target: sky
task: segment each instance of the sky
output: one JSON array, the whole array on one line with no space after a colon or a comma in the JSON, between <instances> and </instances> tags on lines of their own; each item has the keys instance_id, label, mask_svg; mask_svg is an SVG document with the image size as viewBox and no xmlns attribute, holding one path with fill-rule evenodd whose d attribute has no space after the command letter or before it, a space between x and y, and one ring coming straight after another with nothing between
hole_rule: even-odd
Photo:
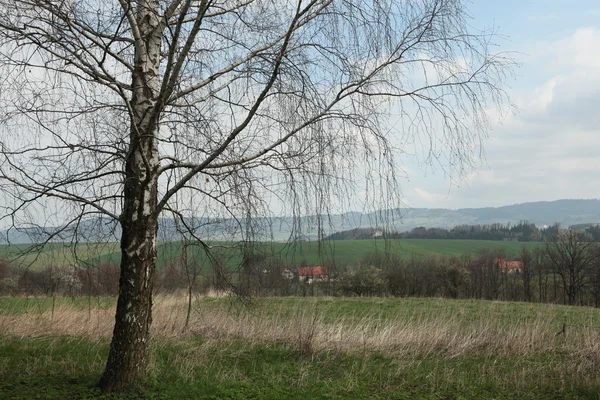
<instances>
[{"instance_id":1,"label":"sky","mask_svg":"<svg viewBox=\"0 0 600 400\"><path fill-rule=\"evenodd\" d=\"M514 52L513 57L521 66L515 70L515 79L509 79L508 91L515 108L500 121L492 115L492 128L485 146L485 156L474 169L461 177L455 176L451 179L439 168L435 171L410 159L402 158L402 172L400 180L404 205L415 208L439 208L494 207L525 202L600 198L600 0L464 0L471 15L470 24L476 29L495 29L500 36L496 39L496 51ZM358 199L355 211L361 211L362 199Z\"/></svg>"},{"instance_id":2,"label":"sky","mask_svg":"<svg viewBox=\"0 0 600 400\"><path fill-rule=\"evenodd\" d=\"M508 81L510 98L516 107L501 121L494 117L488 140L485 144L485 158L479 162L475 169L461 178L455 176L451 181L440 169L433 173L409 162L405 166L410 179L402 184L405 203L411 207L443 208L494 207L524 202L600 198L600 3L596 0L520 0L474 0L466 3L471 15L470 24L476 28L495 28L501 36L496 40L498 51L515 51L514 58L521 66L515 70L515 78Z\"/></svg>"}]
</instances>

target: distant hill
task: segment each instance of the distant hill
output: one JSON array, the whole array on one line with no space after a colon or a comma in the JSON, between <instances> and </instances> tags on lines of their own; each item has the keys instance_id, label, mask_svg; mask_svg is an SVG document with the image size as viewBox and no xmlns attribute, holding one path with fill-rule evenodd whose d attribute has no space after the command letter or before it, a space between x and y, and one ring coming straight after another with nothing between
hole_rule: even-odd
<instances>
[{"instance_id":1,"label":"distant hill","mask_svg":"<svg viewBox=\"0 0 600 400\"><path fill-rule=\"evenodd\" d=\"M259 239L280 241L291 240L312 240L318 237L318 226L323 235L360 228L365 229L373 228L373 232L377 233L379 228L401 232L408 231L416 227L451 229L457 225L478 225L498 223L505 224L509 223L514 224L525 221L541 226L557 223L565 227L573 225L600 223L600 199L588 200L565 200L534 202L498 207L452 209L409 208L386 210L370 213L352 212L328 216L327 223L318 224L316 217L305 217L298 220L291 217L269 218L256 218L253 223L259 226L265 234ZM222 220L194 219L203 226L198 233L200 237L216 240L237 238L246 228L229 219ZM117 241L120 236L119 226L111 221L88 220L83 222L84 234L79 236L78 241ZM56 232L57 228L44 228L15 229L0 231L0 243L11 243L20 244L36 242L48 234ZM178 240L173 219L161 219L159 230L159 241ZM74 237L73 232L65 231L54 241L69 241Z\"/></svg>"},{"instance_id":2,"label":"distant hill","mask_svg":"<svg viewBox=\"0 0 600 400\"><path fill-rule=\"evenodd\" d=\"M469 208L453 210L435 209L413 209L408 211L404 223L406 230L415 226L450 228L456 225L467 224L467 225L501 223L517 223L521 221L527 221L540 226L558 223L564 227L579 224L592 224L600 222L600 199L592 199L590 200L565 200L532 202L492 208ZM416 220L422 220L424 224L416 224Z\"/></svg>"},{"instance_id":3,"label":"distant hill","mask_svg":"<svg viewBox=\"0 0 600 400\"><path fill-rule=\"evenodd\" d=\"M397 209L386 213L389 217L386 227L388 231L404 232L409 231L417 227L450 229L458 225L487 225L497 223L514 225L524 221L535 224L539 227L558 223L563 227L568 227L573 225L586 227L600 223L600 199L591 199L589 200L562 200L525 203L499 207L452 209L427 208ZM331 233L351 230L354 239L362 238L372 232L377 235L377 228L383 226L376 221L381 221L378 213L363 214L353 213L353 221L344 220L337 216L332 216L333 226L343 226L343 229L336 229Z\"/></svg>"}]
</instances>

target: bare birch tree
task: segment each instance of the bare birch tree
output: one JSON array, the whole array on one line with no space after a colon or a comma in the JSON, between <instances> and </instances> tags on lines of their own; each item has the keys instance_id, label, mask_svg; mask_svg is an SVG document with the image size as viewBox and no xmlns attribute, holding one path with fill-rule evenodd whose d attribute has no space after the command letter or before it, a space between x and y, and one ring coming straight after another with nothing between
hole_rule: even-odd
<instances>
[{"instance_id":1,"label":"bare birch tree","mask_svg":"<svg viewBox=\"0 0 600 400\"><path fill-rule=\"evenodd\" d=\"M114 331L108 361L100 384L103 391L124 391L144 375L152 306L152 284L156 261L157 222L162 212L174 212L174 195L190 198L218 217L229 215L238 222L239 237L245 240L260 233L251 217L286 212L296 215L317 215L320 222L334 207L346 205L356 191L365 189L369 202L397 205L401 156L424 146L424 164L436 164L460 174L480 156L488 125L488 113L509 105L503 86L512 65L510 57L492 52L493 33L472 30L461 0L380 1L376 0L0 0L0 179L4 222L17 226L28 218L43 220L49 211L62 227L76 229L86 220L100 216L120 225L121 275Z\"/></svg>"}]
</instances>

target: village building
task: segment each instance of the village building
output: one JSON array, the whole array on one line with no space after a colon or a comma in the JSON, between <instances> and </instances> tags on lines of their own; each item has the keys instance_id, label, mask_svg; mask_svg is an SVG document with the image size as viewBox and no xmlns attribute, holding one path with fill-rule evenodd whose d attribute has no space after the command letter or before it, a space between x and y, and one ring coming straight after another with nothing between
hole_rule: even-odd
<instances>
[{"instance_id":1,"label":"village building","mask_svg":"<svg viewBox=\"0 0 600 400\"><path fill-rule=\"evenodd\" d=\"M298 268L298 280L301 282L311 283L313 282L328 281L328 271L326 266L315 266L313 267L304 267Z\"/></svg>"},{"instance_id":2,"label":"village building","mask_svg":"<svg viewBox=\"0 0 600 400\"><path fill-rule=\"evenodd\" d=\"M519 273L523 272L523 269L524 265L522 261L517 260L511 261L507 261L501 258L496 258L494 261L498 266L502 272L509 273Z\"/></svg>"}]
</instances>

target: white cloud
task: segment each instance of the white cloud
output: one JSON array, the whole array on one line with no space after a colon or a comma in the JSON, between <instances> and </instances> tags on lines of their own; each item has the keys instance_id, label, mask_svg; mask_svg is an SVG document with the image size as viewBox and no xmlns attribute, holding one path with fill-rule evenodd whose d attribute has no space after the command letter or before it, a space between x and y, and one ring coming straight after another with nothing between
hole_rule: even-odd
<instances>
[{"instance_id":1,"label":"white cloud","mask_svg":"<svg viewBox=\"0 0 600 400\"><path fill-rule=\"evenodd\" d=\"M429 175L426 181L413 178L415 197L431 206L451 208L497 206L522 202L566 198L598 198L600 193L600 110L600 28L580 28L568 36L539 48L532 48L530 54L536 54L525 60L527 73L517 81L511 95L519 111L505 119L502 124L495 124L486 147L486 159L477 171L466 176L463 182L453 183L439 179L434 183ZM450 188L452 196L435 194Z\"/></svg>"},{"instance_id":2,"label":"white cloud","mask_svg":"<svg viewBox=\"0 0 600 400\"><path fill-rule=\"evenodd\" d=\"M484 169L476 172L471 173L466 179L467 183L472 184L497 185L501 185L512 182L510 178L504 177L498 177L492 170L488 169Z\"/></svg>"},{"instance_id":3,"label":"white cloud","mask_svg":"<svg viewBox=\"0 0 600 400\"><path fill-rule=\"evenodd\" d=\"M415 202L410 202L416 204L420 202L430 203L436 203L446 201L451 199L448 193L442 194L429 192L421 188L415 188L414 193L419 201Z\"/></svg>"},{"instance_id":4,"label":"white cloud","mask_svg":"<svg viewBox=\"0 0 600 400\"><path fill-rule=\"evenodd\" d=\"M553 47L555 59L559 64L565 65L570 67L591 68L600 68L600 52L598 51L600 44L600 30L593 27L585 27L577 30L569 37L558 41Z\"/></svg>"}]
</instances>

